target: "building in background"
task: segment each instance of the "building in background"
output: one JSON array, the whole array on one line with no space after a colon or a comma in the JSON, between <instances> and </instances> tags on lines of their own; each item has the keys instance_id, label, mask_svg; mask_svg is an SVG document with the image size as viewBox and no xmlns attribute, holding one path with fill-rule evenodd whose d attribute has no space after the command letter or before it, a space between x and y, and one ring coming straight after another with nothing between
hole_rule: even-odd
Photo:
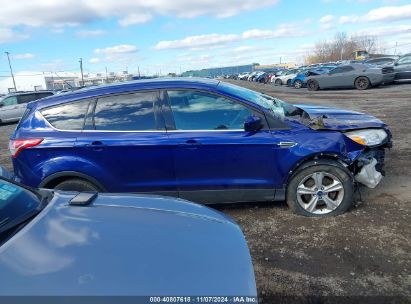
<instances>
[{"instance_id":1,"label":"building in background","mask_svg":"<svg viewBox=\"0 0 411 304\"><path fill-rule=\"evenodd\" d=\"M249 65L244 65L225 67L210 68L198 70L193 70L187 71L182 73L181 77L209 77L214 78L219 76L236 74L248 72L253 72L258 64L247 64Z\"/></svg>"},{"instance_id":2,"label":"building in background","mask_svg":"<svg viewBox=\"0 0 411 304\"><path fill-rule=\"evenodd\" d=\"M180 75L183 77L205 77L214 78L220 76L237 74L249 72L259 71L263 71L267 72L276 71L283 68L290 68L295 67L295 63L285 63L277 64L261 65L257 63L252 64L235 66L223 67L209 68L198 70L192 70L184 72Z\"/></svg>"},{"instance_id":3,"label":"building in background","mask_svg":"<svg viewBox=\"0 0 411 304\"><path fill-rule=\"evenodd\" d=\"M64 90L73 88L77 88L81 86L81 74L74 72L20 72L15 74L15 78L16 86L18 91L51 90ZM107 73L88 73L83 75L84 79L84 85L87 86L97 85L127 81L132 79L133 75L128 73L126 70L118 73L113 72ZM8 93L13 87L13 82L11 76L0 81L0 93Z\"/></svg>"}]
</instances>

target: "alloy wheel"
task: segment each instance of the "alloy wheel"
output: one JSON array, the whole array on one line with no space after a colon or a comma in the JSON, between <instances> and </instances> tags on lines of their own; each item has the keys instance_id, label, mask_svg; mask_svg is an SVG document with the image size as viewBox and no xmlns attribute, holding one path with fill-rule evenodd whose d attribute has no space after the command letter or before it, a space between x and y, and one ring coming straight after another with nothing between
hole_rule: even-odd
<instances>
[{"instance_id":1,"label":"alloy wheel","mask_svg":"<svg viewBox=\"0 0 411 304\"><path fill-rule=\"evenodd\" d=\"M315 172L304 177L299 184L297 188L297 200L300 206L308 212L315 214L326 214L335 210L342 202L344 198L344 188L342 182L335 176L327 172L321 172Z\"/></svg>"}]
</instances>

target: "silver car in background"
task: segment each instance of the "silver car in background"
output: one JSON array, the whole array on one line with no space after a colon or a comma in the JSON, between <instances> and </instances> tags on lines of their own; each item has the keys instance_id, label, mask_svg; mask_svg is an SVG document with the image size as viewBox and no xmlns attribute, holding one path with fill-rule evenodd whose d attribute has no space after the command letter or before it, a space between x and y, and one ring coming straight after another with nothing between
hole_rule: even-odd
<instances>
[{"instance_id":1,"label":"silver car in background","mask_svg":"<svg viewBox=\"0 0 411 304\"><path fill-rule=\"evenodd\" d=\"M314 75L307 78L307 88L311 91L315 91L320 89L337 88L355 88L359 90L365 90L369 88L393 82L395 77L394 68L388 66L383 68L372 65L358 63L338 66L328 72L329 73L318 75Z\"/></svg>"},{"instance_id":2,"label":"silver car in background","mask_svg":"<svg viewBox=\"0 0 411 304\"><path fill-rule=\"evenodd\" d=\"M36 91L34 92L22 92L12 93L2 97L0 100L0 123L5 123L19 121L23 115L26 109L26 103L50 96L54 94L52 91Z\"/></svg>"}]
</instances>

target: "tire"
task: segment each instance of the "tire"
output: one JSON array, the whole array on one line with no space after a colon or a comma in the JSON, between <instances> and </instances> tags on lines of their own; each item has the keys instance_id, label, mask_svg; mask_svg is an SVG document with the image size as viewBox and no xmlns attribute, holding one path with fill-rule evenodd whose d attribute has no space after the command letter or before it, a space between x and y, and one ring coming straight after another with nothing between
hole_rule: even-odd
<instances>
[{"instance_id":1,"label":"tire","mask_svg":"<svg viewBox=\"0 0 411 304\"><path fill-rule=\"evenodd\" d=\"M287 204L293 213L309 217L324 217L340 215L350 208L353 203L353 198L354 184L352 178L340 164L336 163L334 164L314 164L297 171L292 177L287 188ZM331 189L330 185L334 185Z\"/></svg>"},{"instance_id":2,"label":"tire","mask_svg":"<svg viewBox=\"0 0 411 304\"><path fill-rule=\"evenodd\" d=\"M361 77L356 78L354 84L356 89L360 90L364 90L368 89L371 85L370 81L367 77L363 76L359 76Z\"/></svg>"},{"instance_id":3,"label":"tire","mask_svg":"<svg viewBox=\"0 0 411 304\"><path fill-rule=\"evenodd\" d=\"M315 91L319 90L319 85L317 81L312 79L309 79L307 83L307 87L309 91Z\"/></svg>"},{"instance_id":4,"label":"tire","mask_svg":"<svg viewBox=\"0 0 411 304\"><path fill-rule=\"evenodd\" d=\"M78 178L74 179L69 179L62 182L58 184L54 187L55 190L70 191L84 192L91 191L96 192L100 191L100 189L92 183L82 179L76 179Z\"/></svg>"},{"instance_id":5,"label":"tire","mask_svg":"<svg viewBox=\"0 0 411 304\"><path fill-rule=\"evenodd\" d=\"M287 84L286 82L287 86L291 86L291 79L287 80Z\"/></svg>"},{"instance_id":6,"label":"tire","mask_svg":"<svg viewBox=\"0 0 411 304\"><path fill-rule=\"evenodd\" d=\"M300 80L296 80L294 83L294 88L298 89L302 88L302 81Z\"/></svg>"},{"instance_id":7,"label":"tire","mask_svg":"<svg viewBox=\"0 0 411 304\"><path fill-rule=\"evenodd\" d=\"M275 81L275 85L282 85L282 80L280 79L276 79Z\"/></svg>"}]
</instances>

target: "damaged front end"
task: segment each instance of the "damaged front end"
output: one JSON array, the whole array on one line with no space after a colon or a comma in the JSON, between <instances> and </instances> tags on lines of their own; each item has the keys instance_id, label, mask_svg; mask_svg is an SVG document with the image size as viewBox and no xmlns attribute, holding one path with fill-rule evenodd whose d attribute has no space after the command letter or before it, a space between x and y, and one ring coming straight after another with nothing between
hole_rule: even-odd
<instances>
[{"instance_id":1,"label":"damaged front end","mask_svg":"<svg viewBox=\"0 0 411 304\"><path fill-rule=\"evenodd\" d=\"M385 149L392 147L391 135L389 131L385 130L387 133L387 137L381 145L370 147L365 147L363 151L359 154L355 160L349 167L354 176L355 181L370 188L375 188L380 182L385 174L384 168L385 160Z\"/></svg>"}]
</instances>

